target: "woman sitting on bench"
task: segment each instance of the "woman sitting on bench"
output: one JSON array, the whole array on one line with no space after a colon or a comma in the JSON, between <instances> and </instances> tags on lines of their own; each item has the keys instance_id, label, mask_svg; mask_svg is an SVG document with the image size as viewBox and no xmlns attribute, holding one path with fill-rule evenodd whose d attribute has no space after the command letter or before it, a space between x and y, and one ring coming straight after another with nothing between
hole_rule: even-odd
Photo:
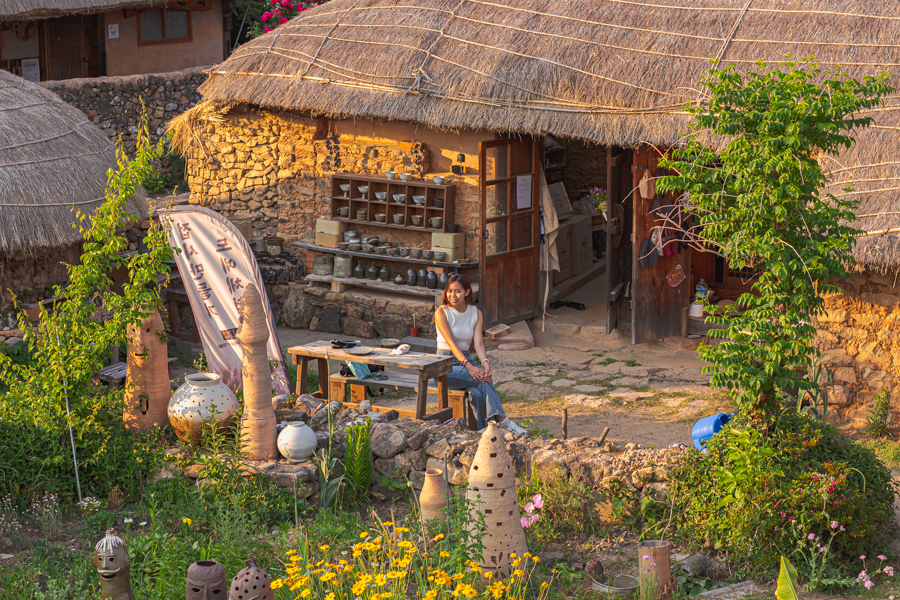
<instances>
[{"instance_id":1,"label":"woman sitting on bench","mask_svg":"<svg viewBox=\"0 0 900 600\"><path fill-rule=\"evenodd\" d=\"M493 384L490 365L487 359L482 337L483 315L477 307L470 303L472 290L469 280L464 275L456 274L450 277L443 293L443 304L435 313L437 333L437 353L454 356L453 370L448 376L448 388L467 390L476 409L478 430L485 428L488 421L494 420L501 426L518 435L525 434L524 430L507 417L503 410L499 396ZM481 362L481 367L473 363L469 350L474 341L475 351Z\"/></svg>"}]
</instances>

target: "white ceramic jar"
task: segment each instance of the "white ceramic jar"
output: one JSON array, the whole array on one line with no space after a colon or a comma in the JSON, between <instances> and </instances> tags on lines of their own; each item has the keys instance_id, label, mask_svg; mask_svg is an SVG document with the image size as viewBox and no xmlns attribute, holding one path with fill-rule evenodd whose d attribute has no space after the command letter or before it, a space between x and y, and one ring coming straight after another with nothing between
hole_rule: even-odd
<instances>
[{"instance_id":1,"label":"white ceramic jar","mask_svg":"<svg viewBox=\"0 0 900 600\"><path fill-rule=\"evenodd\" d=\"M168 405L167 413L170 423L179 439L195 444L199 443L203 426L216 423L220 429L231 426L240 404L235 395L222 381L218 374L210 373L194 373L186 376L184 384L175 391Z\"/></svg>"},{"instance_id":2,"label":"white ceramic jar","mask_svg":"<svg viewBox=\"0 0 900 600\"><path fill-rule=\"evenodd\" d=\"M278 436L277 443L277 448L282 455L289 460L297 462L304 462L314 455L317 445L317 437L314 431L307 425L301 422L292 422L287 424Z\"/></svg>"}]
</instances>

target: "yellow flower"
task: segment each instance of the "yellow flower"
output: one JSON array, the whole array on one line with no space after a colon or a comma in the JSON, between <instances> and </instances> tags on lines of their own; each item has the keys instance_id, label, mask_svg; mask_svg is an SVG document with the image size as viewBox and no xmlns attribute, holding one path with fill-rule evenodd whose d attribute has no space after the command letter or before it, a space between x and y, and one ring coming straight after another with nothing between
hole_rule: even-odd
<instances>
[{"instance_id":1,"label":"yellow flower","mask_svg":"<svg viewBox=\"0 0 900 600\"><path fill-rule=\"evenodd\" d=\"M385 527L390 527L394 525L394 523L390 521L388 521L381 524Z\"/></svg>"},{"instance_id":2,"label":"yellow flower","mask_svg":"<svg viewBox=\"0 0 900 600\"><path fill-rule=\"evenodd\" d=\"M363 539L367 537L368 535L368 533L366 532L361 532L359 535L360 538Z\"/></svg>"},{"instance_id":3,"label":"yellow flower","mask_svg":"<svg viewBox=\"0 0 900 600\"><path fill-rule=\"evenodd\" d=\"M534 556L532 559L534 563L540 563L540 557L538 556Z\"/></svg>"},{"instance_id":4,"label":"yellow flower","mask_svg":"<svg viewBox=\"0 0 900 600\"><path fill-rule=\"evenodd\" d=\"M485 571L483 574L484 578L489 579L491 579L493 576L493 572L491 571Z\"/></svg>"},{"instance_id":5,"label":"yellow flower","mask_svg":"<svg viewBox=\"0 0 900 600\"><path fill-rule=\"evenodd\" d=\"M397 570L393 571L388 571L386 575L388 579L397 579L402 578L406 576L406 572L404 571L400 571Z\"/></svg>"},{"instance_id":6,"label":"yellow flower","mask_svg":"<svg viewBox=\"0 0 900 600\"><path fill-rule=\"evenodd\" d=\"M328 551L330 548L330 546L326 544L327 545L324 545L320 546L320 550L324 552L324 551Z\"/></svg>"},{"instance_id":7,"label":"yellow flower","mask_svg":"<svg viewBox=\"0 0 900 600\"><path fill-rule=\"evenodd\" d=\"M305 598L310 595L311 592L309 588L307 588L301 593L299 597L301 598Z\"/></svg>"},{"instance_id":8,"label":"yellow flower","mask_svg":"<svg viewBox=\"0 0 900 600\"><path fill-rule=\"evenodd\" d=\"M281 587L283 584L283 580L279 578L274 580L270 583L270 587L273 589L277 589Z\"/></svg>"},{"instance_id":9,"label":"yellow flower","mask_svg":"<svg viewBox=\"0 0 900 600\"><path fill-rule=\"evenodd\" d=\"M293 555L297 553L295 549L291 549L286 552L287 557Z\"/></svg>"},{"instance_id":10,"label":"yellow flower","mask_svg":"<svg viewBox=\"0 0 900 600\"><path fill-rule=\"evenodd\" d=\"M432 589L427 592L424 597L423 600L435 600L437 596L437 590Z\"/></svg>"},{"instance_id":11,"label":"yellow flower","mask_svg":"<svg viewBox=\"0 0 900 600\"><path fill-rule=\"evenodd\" d=\"M481 573L482 571L482 569L480 565L478 565L472 564L470 567L473 572L477 573Z\"/></svg>"},{"instance_id":12,"label":"yellow flower","mask_svg":"<svg viewBox=\"0 0 900 600\"><path fill-rule=\"evenodd\" d=\"M521 565L521 559L519 557L510 564L514 567L517 567ZM510 556L513 556L513 554L510 554Z\"/></svg>"},{"instance_id":13,"label":"yellow flower","mask_svg":"<svg viewBox=\"0 0 900 600\"><path fill-rule=\"evenodd\" d=\"M516 577L520 577L524 576L524 572L521 570L518 569L513 572L513 576Z\"/></svg>"},{"instance_id":14,"label":"yellow flower","mask_svg":"<svg viewBox=\"0 0 900 600\"><path fill-rule=\"evenodd\" d=\"M529 552L525 552L524 555L525 558L531 558L532 556L533 555Z\"/></svg>"},{"instance_id":15,"label":"yellow flower","mask_svg":"<svg viewBox=\"0 0 900 600\"><path fill-rule=\"evenodd\" d=\"M404 533L409 532L409 529L405 527L399 527L395 528L395 531L399 533Z\"/></svg>"},{"instance_id":16,"label":"yellow flower","mask_svg":"<svg viewBox=\"0 0 900 600\"><path fill-rule=\"evenodd\" d=\"M514 552L512 552L509 554L509 558L516 558L517 556L518 555Z\"/></svg>"},{"instance_id":17,"label":"yellow flower","mask_svg":"<svg viewBox=\"0 0 900 600\"><path fill-rule=\"evenodd\" d=\"M380 587L384 586L387 582L387 578L382 574L378 574L374 576L374 581L377 586Z\"/></svg>"},{"instance_id":18,"label":"yellow flower","mask_svg":"<svg viewBox=\"0 0 900 600\"><path fill-rule=\"evenodd\" d=\"M182 519L182 523L185 524L190 527L192 525L192 521L191 519L186 517Z\"/></svg>"},{"instance_id":19,"label":"yellow flower","mask_svg":"<svg viewBox=\"0 0 900 600\"><path fill-rule=\"evenodd\" d=\"M448 558L450 557L450 553L446 551L441 551L440 554L440 558Z\"/></svg>"},{"instance_id":20,"label":"yellow flower","mask_svg":"<svg viewBox=\"0 0 900 600\"><path fill-rule=\"evenodd\" d=\"M326 572L328 573L324 573L320 578L320 581L325 582L327 582L336 577L335 573L331 572Z\"/></svg>"},{"instance_id":21,"label":"yellow flower","mask_svg":"<svg viewBox=\"0 0 900 600\"><path fill-rule=\"evenodd\" d=\"M366 583L362 581L357 581L351 588L352 593L356 596L361 596L365 589Z\"/></svg>"},{"instance_id":22,"label":"yellow flower","mask_svg":"<svg viewBox=\"0 0 900 600\"><path fill-rule=\"evenodd\" d=\"M335 594L334 592L330 592L325 596L325 600L334 600L335 596Z\"/></svg>"},{"instance_id":23,"label":"yellow flower","mask_svg":"<svg viewBox=\"0 0 900 600\"><path fill-rule=\"evenodd\" d=\"M434 537L434 541L439 541L445 538L444 534L440 533L442 534L439 534Z\"/></svg>"},{"instance_id":24,"label":"yellow flower","mask_svg":"<svg viewBox=\"0 0 900 600\"><path fill-rule=\"evenodd\" d=\"M542 582L541 584L541 588L544 589L550 588L549 587L550 584L547 582Z\"/></svg>"}]
</instances>

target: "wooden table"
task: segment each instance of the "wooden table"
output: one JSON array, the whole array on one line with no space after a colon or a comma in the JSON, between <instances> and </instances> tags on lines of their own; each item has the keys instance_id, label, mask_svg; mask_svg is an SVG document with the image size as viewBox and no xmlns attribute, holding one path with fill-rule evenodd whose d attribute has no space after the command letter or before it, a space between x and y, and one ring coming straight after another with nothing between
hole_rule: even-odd
<instances>
[{"instance_id":1,"label":"wooden table","mask_svg":"<svg viewBox=\"0 0 900 600\"><path fill-rule=\"evenodd\" d=\"M447 378L452 369L452 356L413 352L394 356L389 349L377 348L370 354L362 355L352 355L343 350L334 349L329 342L321 341L306 345L292 347L287 350L292 357L293 363L298 365L296 394L300 395L306 393L306 378L308 361L316 358L319 375L319 390L314 395L327 401L329 396L328 389L329 374L327 360L361 363L385 367L386 371L399 370L414 371L418 377L416 405L416 411L397 410L401 415L413 417L418 420L433 420L450 418L454 413L449 404ZM426 414L426 405L428 390L428 381L436 378L438 383L439 409L436 413ZM370 387L379 387L379 380L371 380Z\"/></svg>"}]
</instances>

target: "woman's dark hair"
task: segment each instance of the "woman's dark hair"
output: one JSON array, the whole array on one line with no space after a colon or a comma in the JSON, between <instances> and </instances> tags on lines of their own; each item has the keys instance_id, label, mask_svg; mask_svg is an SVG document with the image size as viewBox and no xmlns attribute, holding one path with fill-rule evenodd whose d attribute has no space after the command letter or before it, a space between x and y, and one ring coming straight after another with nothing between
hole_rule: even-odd
<instances>
[{"instance_id":1,"label":"woman's dark hair","mask_svg":"<svg viewBox=\"0 0 900 600\"><path fill-rule=\"evenodd\" d=\"M467 298L466 299L467 304L473 303L471 283L465 275L459 274L455 274L450 276L444 289L442 297L443 299L443 306L447 306L450 304L447 296L447 292L451 284L456 283L460 284L460 285L466 293Z\"/></svg>"}]
</instances>

